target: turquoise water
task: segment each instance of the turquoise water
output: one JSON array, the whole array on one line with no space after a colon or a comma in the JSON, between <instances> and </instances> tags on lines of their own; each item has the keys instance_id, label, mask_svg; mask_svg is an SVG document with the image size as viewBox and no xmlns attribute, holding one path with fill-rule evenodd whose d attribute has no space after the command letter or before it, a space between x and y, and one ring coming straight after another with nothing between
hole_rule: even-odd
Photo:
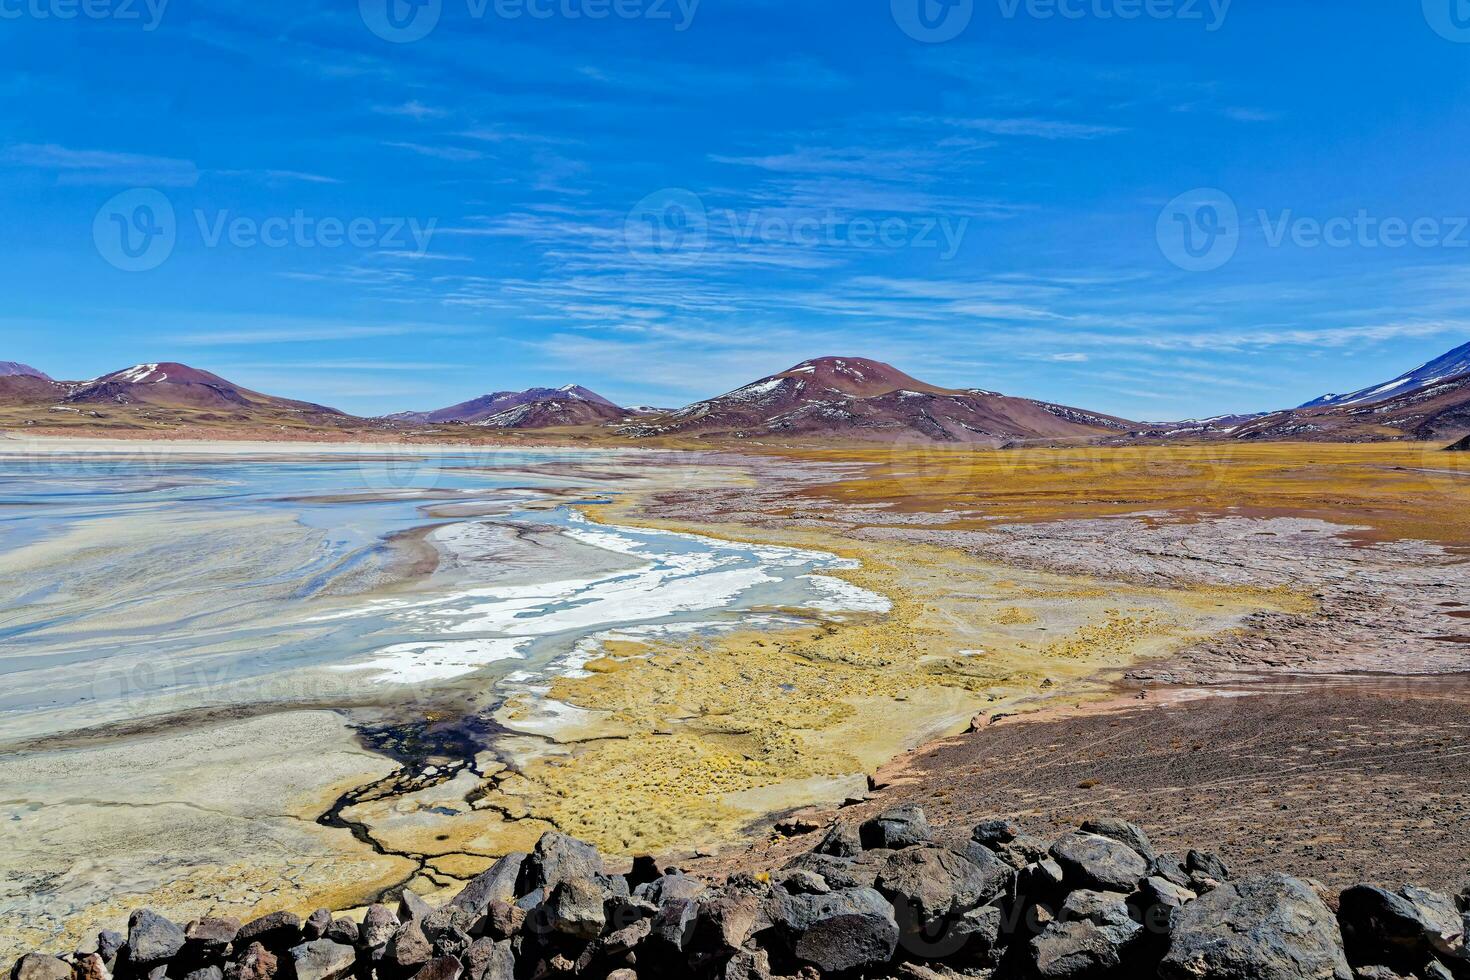
<instances>
[{"instance_id":1,"label":"turquoise water","mask_svg":"<svg viewBox=\"0 0 1470 980\"><path fill-rule=\"evenodd\" d=\"M771 606L865 607L877 597L841 593L821 572L843 564L821 553L740 545L700 537L605 527L585 519L568 504L601 500L620 491L617 453L529 453L257 457L158 455L0 457L0 731L38 733L198 707L266 701L344 702L470 682L493 689L508 677L523 684L553 670L574 670L595 639L612 631L673 635L772 622ZM430 539L445 558L440 571L419 582L395 580L390 537L434 524ZM432 507L491 512L470 518L433 517Z\"/></svg>"}]
</instances>

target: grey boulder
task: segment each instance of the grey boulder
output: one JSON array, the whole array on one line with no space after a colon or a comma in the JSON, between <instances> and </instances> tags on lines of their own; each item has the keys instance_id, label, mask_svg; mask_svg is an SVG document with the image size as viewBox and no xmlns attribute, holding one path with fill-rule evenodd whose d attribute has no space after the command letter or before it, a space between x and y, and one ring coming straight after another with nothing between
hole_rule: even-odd
<instances>
[{"instance_id":1,"label":"grey boulder","mask_svg":"<svg viewBox=\"0 0 1470 980\"><path fill-rule=\"evenodd\" d=\"M132 914L129 921L127 946L130 962L136 966L149 966L170 960L182 949L186 941L185 932L178 925L149 909L140 909Z\"/></svg>"},{"instance_id":2,"label":"grey boulder","mask_svg":"<svg viewBox=\"0 0 1470 980\"><path fill-rule=\"evenodd\" d=\"M547 925L557 933L579 939L590 940L598 938L606 925L605 893L601 883L585 878L571 878L558 884L544 907Z\"/></svg>"},{"instance_id":3,"label":"grey boulder","mask_svg":"<svg viewBox=\"0 0 1470 980\"><path fill-rule=\"evenodd\" d=\"M1146 833L1135 825L1118 818L1097 818L1085 821L1081 826L1081 831L1109 838L1125 845L1150 862L1154 860L1158 855Z\"/></svg>"},{"instance_id":4,"label":"grey boulder","mask_svg":"<svg viewBox=\"0 0 1470 980\"><path fill-rule=\"evenodd\" d=\"M476 940L468 949L464 958L465 970L469 980L514 980L516 962L511 943L507 941L496 942L488 937Z\"/></svg>"},{"instance_id":5,"label":"grey boulder","mask_svg":"<svg viewBox=\"0 0 1470 980\"><path fill-rule=\"evenodd\" d=\"M1418 969L1433 955L1450 962L1470 965L1465 942L1465 922L1451 897L1423 889L1408 887L1395 894L1374 886L1359 885L1342 892L1338 916L1349 958L1356 963L1401 967L1408 970Z\"/></svg>"},{"instance_id":6,"label":"grey boulder","mask_svg":"<svg viewBox=\"0 0 1470 980\"><path fill-rule=\"evenodd\" d=\"M859 834L863 849L887 849L896 850L928 843L932 838L931 830L924 811L916 806L902 806L884 812L861 825Z\"/></svg>"},{"instance_id":7,"label":"grey boulder","mask_svg":"<svg viewBox=\"0 0 1470 980\"><path fill-rule=\"evenodd\" d=\"M318 939L293 947L289 953L293 964L296 980L339 980L352 972L356 962L356 952L353 948L325 939Z\"/></svg>"},{"instance_id":8,"label":"grey boulder","mask_svg":"<svg viewBox=\"0 0 1470 980\"><path fill-rule=\"evenodd\" d=\"M517 887L528 855L517 852L502 857L490 868L469 882L461 892L449 903L454 906L481 913L486 912L493 901L500 901L508 904L514 903L517 897Z\"/></svg>"},{"instance_id":9,"label":"grey boulder","mask_svg":"<svg viewBox=\"0 0 1470 980\"><path fill-rule=\"evenodd\" d=\"M987 903L1007 892L1014 877L1014 871L987 851L981 850L983 865L950 850L934 847L916 847L894 853L884 865L874 888L892 903L904 925L927 929L951 917Z\"/></svg>"},{"instance_id":10,"label":"grey boulder","mask_svg":"<svg viewBox=\"0 0 1470 980\"><path fill-rule=\"evenodd\" d=\"M1279 873L1226 884L1185 905L1175 918L1170 946L1158 970L1162 980L1352 980L1337 921L1311 887L1301 880Z\"/></svg>"},{"instance_id":11,"label":"grey boulder","mask_svg":"<svg viewBox=\"0 0 1470 980\"><path fill-rule=\"evenodd\" d=\"M1070 895L1057 916L1031 944L1033 966L1036 975L1047 980L1070 980L1108 975L1122 967L1128 954L1143 932L1143 927L1132 919L1125 898L1121 894L1080 890Z\"/></svg>"},{"instance_id":12,"label":"grey boulder","mask_svg":"<svg viewBox=\"0 0 1470 980\"><path fill-rule=\"evenodd\" d=\"M541 837L532 853L524 862L520 891L527 893L541 888L549 895L560 883L573 879L606 879L606 869L602 858L595 846L558 832L548 832Z\"/></svg>"},{"instance_id":13,"label":"grey boulder","mask_svg":"<svg viewBox=\"0 0 1470 980\"><path fill-rule=\"evenodd\" d=\"M1148 871L1148 861L1132 848L1113 839L1094 834L1078 832L1064 837L1052 845L1051 854L1063 871L1066 884L1071 888L1131 893Z\"/></svg>"},{"instance_id":14,"label":"grey boulder","mask_svg":"<svg viewBox=\"0 0 1470 980\"><path fill-rule=\"evenodd\" d=\"M822 895L777 896L776 924L786 939L791 953L796 959L828 973L839 973L889 963L898 947L899 930L892 907L877 891L870 889L849 889Z\"/></svg>"}]
</instances>

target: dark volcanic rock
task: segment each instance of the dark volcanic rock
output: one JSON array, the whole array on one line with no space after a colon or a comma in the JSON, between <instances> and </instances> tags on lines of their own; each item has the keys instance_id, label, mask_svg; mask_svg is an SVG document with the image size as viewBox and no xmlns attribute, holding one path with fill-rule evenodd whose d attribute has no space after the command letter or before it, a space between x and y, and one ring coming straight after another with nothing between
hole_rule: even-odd
<instances>
[{"instance_id":1,"label":"dark volcanic rock","mask_svg":"<svg viewBox=\"0 0 1470 980\"><path fill-rule=\"evenodd\" d=\"M561 833L549 832L539 840L532 854L525 860L520 890L522 894L543 888L548 894L564 881L575 879L606 879L606 869L601 855L592 845Z\"/></svg>"},{"instance_id":2,"label":"dark volcanic rock","mask_svg":"<svg viewBox=\"0 0 1470 980\"><path fill-rule=\"evenodd\" d=\"M442 956L432 960L420 969L414 976L414 980L458 980L463 970L462 964L458 958L453 956Z\"/></svg>"},{"instance_id":3,"label":"dark volcanic rock","mask_svg":"<svg viewBox=\"0 0 1470 980\"><path fill-rule=\"evenodd\" d=\"M1274 874L1226 884L1186 905L1176 916L1170 947L1158 971L1164 980L1352 980L1338 924L1316 893L1304 882L1286 875Z\"/></svg>"},{"instance_id":4,"label":"dark volcanic rock","mask_svg":"<svg viewBox=\"0 0 1470 980\"><path fill-rule=\"evenodd\" d=\"M1390 966L1408 971L1419 970L1433 956L1450 963L1461 962L1470 967L1465 942L1465 922L1453 900L1447 896L1411 887L1394 894L1375 886L1359 885L1345 891L1340 897L1338 917L1350 961L1356 964Z\"/></svg>"},{"instance_id":5,"label":"dark volcanic rock","mask_svg":"<svg viewBox=\"0 0 1470 980\"><path fill-rule=\"evenodd\" d=\"M913 924L926 929L942 922L948 917L987 903L1007 892L1016 873L987 851L981 851L989 865L982 866L961 855L943 848L923 847L904 850L891 855L877 879L876 889L894 905L900 921L906 925Z\"/></svg>"},{"instance_id":6,"label":"dark volcanic rock","mask_svg":"<svg viewBox=\"0 0 1470 980\"><path fill-rule=\"evenodd\" d=\"M127 946L130 964L146 967L171 960L183 948L186 938L184 931L176 924L148 909L140 909L130 916Z\"/></svg>"},{"instance_id":7,"label":"dark volcanic rock","mask_svg":"<svg viewBox=\"0 0 1470 980\"><path fill-rule=\"evenodd\" d=\"M1098 818L1085 821L1080 828L1083 832L1109 838L1125 845L1140 855L1147 861L1153 861L1158 855L1146 833L1135 825L1117 818Z\"/></svg>"},{"instance_id":8,"label":"dark volcanic rock","mask_svg":"<svg viewBox=\"0 0 1470 980\"><path fill-rule=\"evenodd\" d=\"M892 908L882 895L871 889L851 889L823 895L785 896L776 903L776 924L787 940L791 956L824 971L838 973L886 963L892 959L898 944L899 928Z\"/></svg>"},{"instance_id":9,"label":"dark volcanic rock","mask_svg":"<svg viewBox=\"0 0 1470 980\"><path fill-rule=\"evenodd\" d=\"M428 916L432 910L431 906L418 894L405 889L401 894L398 906L398 918L403 922L419 920Z\"/></svg>"},{"instance_id":10,"label":"dark volcanic rock","mask_svg":"<svg viewBox=\"0 0 1470 980\"><path fill-rule=\"evenodd\" d=\"M1470 453L1470 435L1468 435L1444 449L1450 452L1465 452Z\"/></svg>"},{"instance_id":11,"label":"dark volcanic rock","mask_svg":"<svg viewBox=\"0 0 1470 980\"><path fill-rule=\"evenodd\" d=\"M324 939L319 939L291 948L290 955L296 980L339 980L352 972L356 962L356 952L353 948Z\"/></svg>"},{"instance_id":12,"label":"dark volcanic rock","mask_svg":"<svg viewBox=\"0 0 1470 980\"><path fill-rule=\"evenodd\" d=\"M829 831L815 849L816 854L845 858L855 857L863 851L862 841L858 828L849 822L838 822Z\"/></svg>"},{"instance_id":13,"label":"dark volcanic rock","mask_svg":"<svg viewBox=\"0 0 1470 980\"><path fill-rule=\"evenodd\" d=\"M502 857L490 868L469 882L466 886L449 904L481 912L486 912L493 901L512 903L517 899L517 886L528 855L517 852Z\"/></svg>"},{"instance_id":14,"label":"dark volcanic rock","mask_svg":"<svg viewBox=\"0 0 1470 980\"><path fill-rule=\"evenodd\" d=\"M688 947L693 938L698 918L698 903L692 899L671 899L663 904L654 918L651 930L651 938L675 951L682 952Z\"/></svg>"},{"instance_id":15,"label":"dark volcanic rock","mask_svg":"<svg viewBox=\"0 0 1470 980\"><path fill-rule=\"evenodd\" d=\"M302 938L301 929L301 921L298 916L289 912L277 912L255 919L241 927L235 941L240 945L257 942L274 951L282 951L300 944Z\"/></svg>"},{"instance_id":16,"label":"dark volcanic rock","mask_svg":"<svg viewBox=\"0 0 1470 980\"><path fill-rule=\"evenodd\" d=\"M1131 893L1148 870L1148 861L1130 847L1110 838L1088 833L1074 833L1056 842L1051 849L1052 856L1062 868L1067 885L1074 888Z\"/></svg>"},{"instance_id":17,"label":"dark volcanic rock","mask_svg":"<svg viewBox=\"0 0 1470 980\"><path fill-rule=\"evenodd\" d=\"M606 925L604 889L600 883L586 878L572 878L558 884L545 906L546 921L549 927L558 933L583 940L591 940L600 936Z\"/></svg>"},{"instance_id":18,"label":"dark volcanic rock","mask_svg":"<svg viewBox=\"0 0 1470 980\"><path fill-rule=\"evenodd\" d=\"M126 943L126 937L121 933L111 930L104 930L98 934L97 947L97 953L110 964L116 957Z\"/></svg>"},{"instance_id":19,"label":"dark volcanic rock","mask_svg":"<svg viewBox=\"0 0 1470 980\"><path fill-rule=\"evenodd\" d=\"M332 921L332 915L330 910L322 908L313 911L303 925L302 930L304 937L309 941L323 938Z\"/></svg>"},{"instance_id":20,"label":"dark volcanic rock","mask_svg":"<svg viewBox=\"0 0 1470 980\"><path fill-rule=\"evenodd\" d=\"M399 920L392 910L382 904L375 904L368 907L361 926L360 935L360 942L370 949L384 949L390 942L400 926Z\"/></svg>"},{"instance_id":21,"label":"dark volcanic rock","mask_svg":"<svg viewBox=\"0 0 1470 980\"><path fill-rule=\"evenodd\" d=\"M1124 897L1120 894L1082 890L1071 894L1058 915L1032 943L1033 967L1038 976L1050 980L1104 976L1122 967L1130 949L1143 934L1143 927L1132 918Z\"/></svg>"},{"instance_id":22,"label":"dark volcanic rock","mask_svg":"<svg viewBox=\"0 0 1470 980\"><path fill-rule=\"evenodd\" d=\"M1012 821L998 818L993 818L981 822L973 828L971 840L991 848L1010 843L1020 836L1022 832L1020 827Z\"/></svg>"},{"instance_id":23,"label":"dark volcanic rock","mask_svg":"<svg viewBox=\"0 0 1470 980\"><path fill-rule=\"evenodd\" d=\"M206 917L189 923L185 928L186 946L186 954L199 959L206 959L222 956L227 947L237 939L240 929L240 923L237 919L225 917Z\"/></svg>"},{"instance_id":24,"label":"dark volcanic rock","mask_svg":"<svg viewBox=\"0 0 1470 980\"><path fill-rule=\"evenodd\" d=\"M1191 850L1186 854L1185 867L1193 879L1197 881L1200 877L1218 882L1224 882L1230 878L1228 869L1218 857L1210 853Z\"/></svg>"},{"instance_id":25,"label":"dark volcanic rock","mask_svg":"<svg viewBox=\"0 0 1470 980\"><path fill-rule=\"evenodd\" d=\"M470 980L514 980L515 968L515 958L510 941L497 942L487 938L482 938L475 941L466 952L464 959L465 972Z\"/></svg>"},{"instance_id":26,"label":"dark volcanic rock","mask_svg":"<svg viewBox=\"0 0 1470 980\"><path fill-rule=\"evenodd\" d=\"M387 958L403 971L409 972L409 968L419 967L428 962L433 956L432 945L424 933L419 921L410 921L400 925L389 944Z\"/></svg>"},{"instance_id":27,"label":"dark volcanic rock","mask_svg":"<svg viewBox=\"0 0 1470 980\"><path fill-rule=\"evenodd\" d=\"M638 886L634 891L634 895L658 906L671 899L689 899L696 898L706 890L705 883L681 873L672 873Z\"/></svg>"},{"instance_id":28,"label":"dark volcanic rock","mask_svg":"<svg viewBox=\"0 0 1470 980\"><path fill-rule=\"evenodd\" d=\"M224 975L222 969L218 966L212 965L190 971L184 974L182 980L223 980Z\"/></svg>"},{"instance_id":29,"label":"dark volcanic rock","mask_svg":"<svg viewBox=\"0 0 1470 980\"><path fill-rule=\"evenodd\" d=\"M863 849L900 849L927 843L931 840L931 830L924 811L916 806L903 806L886 811L861 825L859 833Z\"/></svg>"},{"instance_id":30,"label":"dark volcanic rock","mask_svg":"<svg viewBox=\"0 0 1470 980\"><path fill-rule=\"evenodd\" d=\"M332 920L325 931L323 938L345 945L357 946L361 939L361 930L359 924L345 917L340 917Z\"/></svg>"}]
</instances>

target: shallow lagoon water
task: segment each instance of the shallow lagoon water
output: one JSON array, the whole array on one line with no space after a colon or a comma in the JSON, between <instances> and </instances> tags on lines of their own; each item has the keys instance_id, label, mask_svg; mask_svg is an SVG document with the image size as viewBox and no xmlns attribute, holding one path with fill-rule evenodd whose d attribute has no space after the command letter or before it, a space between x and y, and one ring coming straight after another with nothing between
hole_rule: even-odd
<instances>
[{"instance_id":1,"label":"shallow lagoon water","mask_svg":"<svg viewBox=\"0 0 1470 980\"><path fill-rule=\"evenodd\" d=\"M629 635L696 633L781 623L783 609L803 607L828 613L882 609L884 600L818 573L846 565L832 554L601 525L571 505L593 505L619 491L619 454L582 452L396 453L367 456L46 455L0 457L0 734L36 735L192 708L234 703L382 699L393 684L417 691L470 678L492 690L509 676L516 687L583 664L598 638L620 630ZM431 526L425 538L442 556L438 572L405 582L391 538ZM432 509L449 505L473 518L434 517Z\"/></svg>"}]
</instances>

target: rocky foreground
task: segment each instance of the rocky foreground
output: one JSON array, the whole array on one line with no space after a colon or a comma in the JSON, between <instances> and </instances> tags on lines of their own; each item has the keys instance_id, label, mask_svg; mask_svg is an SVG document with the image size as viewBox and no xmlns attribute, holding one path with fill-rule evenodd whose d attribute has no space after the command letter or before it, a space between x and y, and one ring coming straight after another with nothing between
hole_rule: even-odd
<instances>
[{"instance_id":1,"label":"rocky foreground","mask_svg":"<svg viewBox=\"0 0 1470 980\"><path fill-rule=\"evenodd\" d=\"M145 908L130 916L127 935L103 931L94 948L58 956L29 953L14 967L13 980L551 980L586 977L593 980L827 978L1062 978L1274 980L1465 980L1470 977L1470 888L1453 897L1410 886L1396 893L1366 884L1333 896L1317 883L1275 873L1235 879L1214 855L1191 851L1185 857L1157 853L1142 829L1118 819L1093 820L1048 846L1005 819L986 820L960 848L936 844L923 811L910 805L885 812L859 825L838 822L812 852L798 855L776 874L737 875L718 887L639 858L629 874L611 874L593 846L556 832L543 836L532 853L504 857L441 908L406 892L396 908L370 906L360 921L319 910L304 921L285 911L247 923L210 917L181 926Z\"/></svg>"}]
</instances>

